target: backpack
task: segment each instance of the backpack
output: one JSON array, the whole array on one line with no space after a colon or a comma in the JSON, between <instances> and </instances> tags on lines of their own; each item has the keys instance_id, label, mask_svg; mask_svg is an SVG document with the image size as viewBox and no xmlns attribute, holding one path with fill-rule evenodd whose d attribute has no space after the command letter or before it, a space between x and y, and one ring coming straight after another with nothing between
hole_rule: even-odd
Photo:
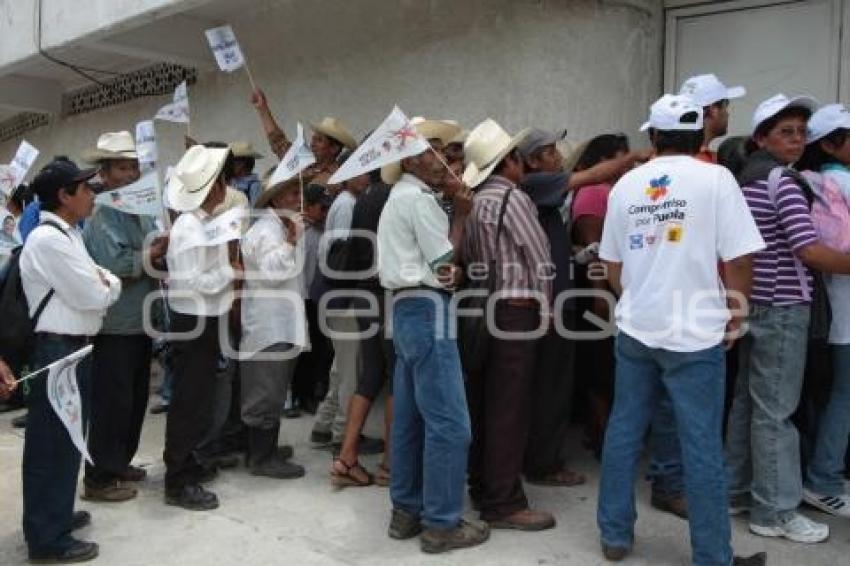
<instances>
[{"instance_id":1,"label":"backpack","mask_svg":"<svg viewBox=\"0 0 850 566\"><path fill-rule=\"evenodd\" d=\"M833 179L829 177L816 172L806 171L801 174L812 189L813 198L811 206L812 220L822 242L826 245L843 253L850 253L850 205Z\"/></svg>"},{"instance_id":2,"label":"backpack","mask_svg":"<svg viewBox=\"0 0 850 566\"><path fill-rule=\"evenodd\" d=\"M27 354L32 344L36 325L43 311L54 294L54 289L50 289L40 302L33 316L29 316L29 309L21 278L20 261L23 245L13 249L12 255L0 273L0 318L3 322L0 326L0 345L2 345L2 355L10 359L22 361L27 359ZM56 223L48 221L41 224L55 228L70 238L66 232Z\"/></svg>"}]
</instances>

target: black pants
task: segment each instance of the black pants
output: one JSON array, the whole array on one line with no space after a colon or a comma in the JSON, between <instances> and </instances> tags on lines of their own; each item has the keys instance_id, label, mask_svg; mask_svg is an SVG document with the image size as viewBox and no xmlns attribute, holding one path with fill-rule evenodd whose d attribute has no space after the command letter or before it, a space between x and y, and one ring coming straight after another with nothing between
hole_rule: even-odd
<instances>
[{"instance_id":1,"label":"black pants","mask_svg":"<svg viewBox=\"0 0 850 566\"><path fill-rule=\"evenodd\" d=\"M292 384L293 397L303 405L308 404L315 405L316 401L324 398L328 390L329 374L334 355L331 342L319 329L317 307L313 300L305 300L305 310L307 318L311 346L311 350L300 354L297 362Z\"/></svg>"},{"instance_id":2,"label":"black pants","mask_svg":"<svg viewBox=\"0 0 850 566\"><path fill-rule=\"evenodd\" d=\"M28 411L25 435L22 473L23 485L23 531L30 553L51 553L65 551L73 542L70 533L81 456L60 419L54 411L47 396L47 374L26 381L23 385ZM70 354L86 345L87 339L40 335L36 339L31 363L33 368L39 369ZM89 358L85 358L77 365L77 379L82 402L84 427L88 411L88 395L91 364Z\"/></svg>"},{"instance_id":3,"label":"black pants","mask_svg":"<svg viewBox=\"0 0 850 566\"><path fill-rule=\"evenodd\" d=\"M532 391L532 409L530 430L525 454L524 471L528 477L539 477L555 473L564 468L565 462L565 443L569 428L574 390L574 381L575 342L562 337L553 329L539 342L538 359ZM569 311L570 317L574 313Z\"/></svg>"},{"instance_id":4,"label":"black pants","mask_svg":"<svg viewBox=\"0 0 850 566\"><path fill-rule=\"evenodd\" d=\"M468 376L467 393L473 434L469 462L470 496L478 502L483 520L499 519L528 507L522 484L521 476L530 422L531 398L539 340L510 340L492 339L486 363L482 373ZM529 332L539 327L541 314L535 309L497 303L494 320L500 330L513 332Z\"/></svg>"},{"instance_id":5,"label":"black pants","mask_svg":"<svg viewBox=\"0 0 850 566\"><path fill-rule=\"evenodd\" d=\"M138 448L149 395L152 340L145 335L108 335L102 334L95 337L92 365L91 417L88 441L89 450L95 465L85 464L85 482L91 486L102 487L119 479L128 467Z\"/></svg>"},{"instance_id":6,"label":"black pants","mask_svg":"<svg viewBox=\"0 0 850 566\"><path fill-rule=\"evenodd\" d=\"M174 382L172 388L172 395L167 416L164 457L166 467L165 488L170 491L176 491L195 483L202 469L194 451L208 435L212 424L215 398L215 383L218 355L220 350L218 333L221 319L217 317L199 317L170 311L172 332L187 332L199 325L201 329L200 336L191 340L176 340L172 342Z\"/></svg>"}]
</instances>

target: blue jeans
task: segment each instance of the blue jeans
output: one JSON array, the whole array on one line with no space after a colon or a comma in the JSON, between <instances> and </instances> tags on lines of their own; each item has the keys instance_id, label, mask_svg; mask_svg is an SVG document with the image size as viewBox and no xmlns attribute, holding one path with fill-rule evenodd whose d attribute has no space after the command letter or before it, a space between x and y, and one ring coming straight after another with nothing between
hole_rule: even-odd
<instances>
[{"instance_id":1,"label":"blue jeans","mask_svg":"<svg viewBox=\"0 0 850 566\"><path fill-rule=\"evenodd\" d=\"M773 526L794 513L802 498L802 483L798 432L791 419L800 402L806 354L810 309L808 305L777 306L751 305L748 321L750 329L742 338L739 347L740 362L733 405L730 413L727 437L727 464L730 497L737 498L751 494L753 502L750 517L751 523L763 526Z\"/></svg>"},{"instance_id":2,"label":"blue jeans","mask_svg":"<svg viewBox=\"0 0 850 566\"><path fill-rule=\"evenodd\" d=\"M669 395L680 437L685 487L689 511L689 522L693 563L702 566L712 565L727 566L732 561L730 520L728 516L721 436L724 388L724 354L720 345L705 350L685 353L649 348L621 331L616 342L616 376L615 397L604 443L597 519L603 543L610 546L630 548L633 543L636 516L634 490L644 439L663 392Z\"/></svg>"},{"instance_id":3,"label":"blue jeans","mask_svg":"<svg viewBox=\"0 0 850 566\"><path fill-rule=\"evenodd\" d=\"M832 345L831 349L833 368L833 382L827 407L820 420L813 458L808 466L807 487L820 495L837 496L845 493L843 473L850 434L850 345Z\"/></svg>"},{"instance_id":4,"label":"blue jeans","mask_svg":"<svg viewBox=\"0 0 850 566\"><path fill-rule=\"evenodd\" d=\"M462 513L468 454L471 437L471 429L458 351L455 340L449 338L448 329L449 324L448 296L434 291L429 296L401 297L394 302L393 327L396 362L394 374L394 407L392 437L390 496L394 507L421 518L423 524L431 528L449 529L458 526Z\"/></svg>"},{"instance_id":5,"label":"blue jeans","mask_svg":"<svg viewBox=\"0 0 850 566\"><path fill-rule=\"evenodd\" d=\"M28 409L22 470L23 488L23 531L30 553L61 553L72 544L71 526L81 455L51 405L47 395L47 373L25 382L25 395ZM31 360L33 367L40 369L70 354L86 345L86 339L40 335L36 339ZM84 431L88 418L88 395L91 363L89 355L77 365L77 380L83 406Z\"/></svg>"},{"instance_id":6,"label":"blue jeans","mask_svg":"<svg viewBox=\"0 0 850 566\"><path fill-rule=\"evenodd\" d=\"M657 410L652 420L650 432L650 452L651 456L648 477L652 484L653 494L669 497L679 497L683 495L685 490L684 485L681 451L673 404L669 396L662 391Z\"/></svg>"}]
</instances>

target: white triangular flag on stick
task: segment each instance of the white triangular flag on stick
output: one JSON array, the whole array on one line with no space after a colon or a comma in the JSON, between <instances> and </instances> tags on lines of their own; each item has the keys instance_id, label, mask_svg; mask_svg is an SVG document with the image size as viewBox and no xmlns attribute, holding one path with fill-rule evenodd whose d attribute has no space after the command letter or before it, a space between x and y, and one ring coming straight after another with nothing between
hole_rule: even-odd
<instances>
[{"instance_id":1,"label":"white triangular flag on stick","mask_svg":"<svg viewBox=\"0 0 850 566\"><path fill-rule=\"evenodd\" d=\"M124 187L100 193L95 199L96 204L110 207L129 214L156 216L162 212L161 191L157 172L153 170L145 174L137 181Z\"/></svg>"},{"instance_id":2,"label":"white triangular flag on stick","mask_svg":"<svg viewBox=\"0 0 850 566\"><path fill-rule=\"evenodd\" d=\"M14 157L9 166L13 176L13 188L15 188L23 182L28 172L36 160L40 151L23 139L20 145Z\"/></svg>"},{"instance_id":3,"label":"white triangular flag on stick","mask_svg":"<svg viewBox=\"0 0 850 566\"><path fill-rule=\"evenodd\" d=\"M228 25L210 29L205 31L210 46L221 70L228 72L232 72L244 66L245 60L232 28L229 24Z\"/></svg>"},{"instance_id":4,"label":"white triangular flag on stick","mask_svg":"<svg viewBox=\"0 0 850 566\"><path fill-rule=\"evenodd\" d=\"M156 114L155 119L166 121L181 123L190 123L190 113L188 93L187 82L183 81L174 91L172 103L163 106Z\"/></svg>"},{"instance_id":5,"label":"white triangular flag on stick","mask_svg":"<svg viewBox=\"0 0 850 566\"><path fill-rule=\"evenodd\" d=\"M273 186L286 181L292 178L316 162L315 156L305 142L303 126L298 122L297 129L297 136L277 167L269 180L269 186Z\"/></svg>"},{"instance_id":6,"label":"white triangular flag on stick","mask_svg":"<svg viewBox=\"0 0 850 566\"><path fill-rule=\"evenodd\" d=\"M76 371L77 366L82 359L91 353L94 345L89 345L48 366L47 389L47 395L52 407L66 428L73 443L89 463L92 463L83 432L83 412Z\"/></svg>"},{"instance_id":7,"label":"white triangular flag on stick","mask_svg":"<svg viewBox=\"0 0 850 566\"><path fill-rule=\"evenodd\" d=\"M337 184L343 181L374 170L393 162L422 153L430 148L427 140L421 135L403 112L396 106L389 115L356 150L334 174L329 180L328 184Z\"/></svg>"}]
</instances>

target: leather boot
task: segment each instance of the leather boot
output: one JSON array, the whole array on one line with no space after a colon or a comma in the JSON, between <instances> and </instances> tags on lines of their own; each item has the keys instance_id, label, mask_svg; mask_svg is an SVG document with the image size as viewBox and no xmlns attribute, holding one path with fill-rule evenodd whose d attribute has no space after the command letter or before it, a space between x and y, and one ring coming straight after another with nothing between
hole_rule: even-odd
<instances>
[{"instance_id":1,"label":"leather boot","mask_svg":"<svg viewBox=\"0 0 850 566\"><path fill-rule=\"evenodd\" d=\"M248 465L252 475L268 477L279 479L292 479L301 477L306 473L302 466L289 462L282 458L278 450L277 442L279 433L279 424L271 429L249 428L249 453Z\"/></svg>"}]
</instances>

